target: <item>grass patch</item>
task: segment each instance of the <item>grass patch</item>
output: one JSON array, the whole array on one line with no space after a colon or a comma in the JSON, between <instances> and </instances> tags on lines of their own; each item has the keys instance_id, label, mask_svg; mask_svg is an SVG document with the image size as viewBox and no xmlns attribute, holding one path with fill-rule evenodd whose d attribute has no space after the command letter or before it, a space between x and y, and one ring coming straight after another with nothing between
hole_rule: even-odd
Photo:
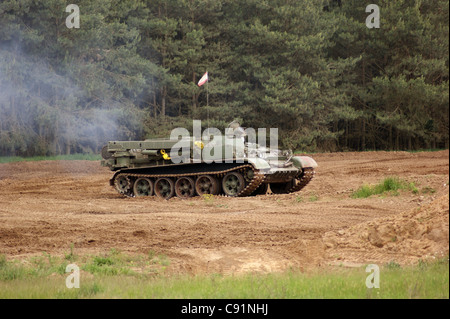
<instances>
[{"instance_id":1,"label":"grass patch","mask_svg":"<svg viewBox=\"0 0 450 319\"><path fill-rule=\"evenodd\" d=\"M433 194L437 191L436 190L429 186L424 186L426 187L422 188L421 192L424 194Z\"/></svg>"},{"instance_id":2,"label":"grass patch","mask_svg":"<svg viewBox=\"0 0 450 319\"><path fill-rule=\"evenodd\" d=\"M72 154L71 155L67 155L45 156L23 157L14 156L8 157L0 157L0 163L25 162L23 161L34 161L57 160L85 160L96 161L101 160L101 155L97 154Z\"/></svg>"},{"instance_id":3,"label":"grass patch","mask_svg":"<svg viewBox=\"0 0 450 319\"><path fill-rule=\"evenodd\" d=\"M92 274L105 275L109 276L113 275L124 275L140 277L148 275L154 276L152 275L163 273L170 263L167 256L150 251L147 256L132 256L124 254L114 248L109 253L103 256L93 256L85 262L81 269Z\"/></svg>"},{"instance_id":4,"label":"grass patch","mask_svg":"<svg viewBox=\"0 0 450 319\"><path fill-rule=\"evenodd\" d=\"M409 183L399 178L395 177L386 178L378 184L374 185L364 185L354 192L352 193L351 198L366 198L374 195L378 195L386 193L395 196L399 195L399 190L405 190L410 191L415 194L419 192L417 188L413 182Z\"/></svg>"},{"instance_id":5,"label":"grass patch","mask_svg":"<svg viewBox=\"0 0 450 319\"><path fill-rule=\"evenodd\" d=\"M296 195L295 201L298 203L302 203L303 201L303 197L299 195L297 197Z\"/></svg>"},{"instance_id":6,"label":"grass patch","mask_svg":"<svg viewBox=\"0 0 450 319\"><path fill-rule=\"evenodd\" d=\"M431 262L421 261L415 266L402 267L394 261L380 266L380 288L367 288L365 284L366 276L365 267L353 268L345 268L341 267L305 273L297 270L292 270L281 273L224 276L220 274L200 275L178 275L168 276L161 272L155 274L148 270L155 265L166 264L168 258L152 251L142 256L129 256L115 250L101 256L78 256L78 260L83 270L80 275L80 288L69 289L64 285L68 274L54 271L65 267L66 259L60 260L45 254L26 265L22 263L7 261L5 257L0 255L0 298L37 298L41 299L54 298L135 298L170 299L200 299L204 298L219 299L235 298L240 299L301 299L311 298L344 299L348 298L359 299L398 299L421 298L428 299L449 298L449 270L448 257ZM140 266L143 272L130 271L133 264ZM30 266L40 265L42 271L32 271Z\"/></svg>"},{"instance_id":7,"label":"grass patch","mask_svg":"<svg viewBox=\"0 0 450 319\"><path fill-rule=\"evenodd\" d=\"M74 263L79 266L80 270L93 275L103 275L107 276L122 275L134 276L139 277L163 273L170 263L168 257L162 254L157 255L151 251L147 256L131 256L123 253L115 249L111 249L108 253L100 255L88 256L79 256L74 253L73 246L70 246L70 252L62 257L52 256L44 252L42 255L32 257L25 261L8 261L4 255L0 254L0 283L10 281L35 279L55 275L66 275L66 266Z\"/></svg>"}]
</instances>

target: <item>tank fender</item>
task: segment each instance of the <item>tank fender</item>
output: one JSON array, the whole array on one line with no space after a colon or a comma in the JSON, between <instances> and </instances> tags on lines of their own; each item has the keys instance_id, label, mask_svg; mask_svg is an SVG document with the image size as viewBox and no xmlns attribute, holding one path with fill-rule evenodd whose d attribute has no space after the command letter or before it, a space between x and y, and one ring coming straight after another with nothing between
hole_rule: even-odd
<instances>
[{"instance_id":1,"label":"tank fender","mask_svg":"<svg viewBox=\"0 0 450 319\"><path fill-rule=\"evenodd\" d=\"M295 167L300 168L315 168L318 166L315 160L310 157L306 156L294 156L293 158L292 156L292 161Z\"/></svg>"},{"instance_id":2,"label":"tank fender","mask_svg":"<svg viewBox=\"0 0 450 319\"><path fill-rule=\"evenodd\" d=\"M260 170L270 169L271 168L269 164L266 160L259 158L249 158L248 161L251 164L257 169Z\"/></svg>"}]
</instances>

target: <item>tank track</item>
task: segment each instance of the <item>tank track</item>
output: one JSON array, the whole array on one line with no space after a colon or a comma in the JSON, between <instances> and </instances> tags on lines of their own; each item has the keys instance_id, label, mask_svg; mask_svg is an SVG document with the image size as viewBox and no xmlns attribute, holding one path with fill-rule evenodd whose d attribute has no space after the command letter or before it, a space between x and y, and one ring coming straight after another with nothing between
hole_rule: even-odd
<instances>
[{"instance_id":1,"label":"tank track","mask_svg":"<svg viewBox=\"0 0 450 319\"><path fill-rule=\"evenodd\" d=\"M266 176L259 171L257 170L255 171L254 169L254 174L253 178L250 182L237 196L240 197L248 196L254 192L263 182Z\"/></svg>"},{"instance_id":2,"label":"tank track","mask_svg":"<svg viewBox=\"0 0 450 319\"><path fill-rule=\"evenodd\" d=\"M300 178L297 178L297 183L293 187L288 190L288 193L292 193L297 192L304 188L313 178L315 174L315 170L312 168L305 168L300 175Z\"/></svg>"},{"instance_id":3,"label":"tank track","mask_svg":"<svg viewBox=\"0 0 450 319\"><path fill-rule=\"evenodd\" d=\"M129 197L134 197L133 193L129 191L131 188L131 182L130 178L158 178L163 177L167 178L188 177L194 177L204 175L209 175L221 177L230 172L236 171L237 172L242 172L247 169L251 169L253 172L253 177L239 193L234 197L241 197L250 196L264 181L266 176L261 172L249 164L239 166L220 171L205 171L186 174L187 173L179 174L167 174L163 175L159 174L143 174L121 173L114 176L114 183L116 190L120 193ZM296 179L297 180L296 184L287 191L287 193L294 193L299 191L305 187L313 178L315 174L315 170L312 168L305 168L302 172ZM120 192L117 183L120 177L124 177L129 185L128 187L128 191ZM226 194L221 194L217 196L232 197Z\"/></svg>"},{"instance_id":4,"label":"tank track","mask_svg":"<svg viewBox=\"0 0 450 319\"><path fill-rule=\"evenodd\" d=\"M130 178L159 178L163 177L166 178L189 177L194 177L204 175L209 175L221 177L230 172L237 171L235 172L243 171L246 169L251 169L253 172L253 177L247 184L235 197L243 197L248 196L260 186L263 182L266 176L258 170L256 170L253 166L249 164L243 165L220 171L205 171L192 173L170 174L160 175L162 174L142 174L124 173L120 173L114 176L114 183L116 190L120 193L129 197L135 196L130 191L120 192L117 183L120 177L125 177L129 185L128 190L131 188L131 183ZM221 194L221 196L224 196L229 197L225 194Z\"/></svg>"}]
</instances>

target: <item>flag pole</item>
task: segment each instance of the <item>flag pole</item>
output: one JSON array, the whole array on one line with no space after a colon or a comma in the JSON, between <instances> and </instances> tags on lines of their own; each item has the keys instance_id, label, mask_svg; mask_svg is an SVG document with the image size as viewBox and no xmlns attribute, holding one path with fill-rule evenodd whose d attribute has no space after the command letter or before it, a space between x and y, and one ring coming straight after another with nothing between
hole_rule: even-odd
<instances>
[{"instance_id":1,"label":"flag pole","mask_svg":"<svg viewBox=\"0 0 450 319\"><path fill-rule=\"evenodd\" d=\"M208 131L208 135L209 133L209 127L210 129L209 122L209 73L208 75L208 79L206 83L207 99L207 119Z\"/></svg>"},{"instance_id":2,"label":"flag pole","mask_svg":"<svg viewBox=\"0 0 450 319\"><path fill-rule=\"evenodd\" d=\"M197 84L198 86L202 86L206 81L206 86L207 104L207 116L208 134L209 132L209 82L208 84L209 80L208 71L205 72L207 73L205 73Z\"/></svg>"}]
</instances>

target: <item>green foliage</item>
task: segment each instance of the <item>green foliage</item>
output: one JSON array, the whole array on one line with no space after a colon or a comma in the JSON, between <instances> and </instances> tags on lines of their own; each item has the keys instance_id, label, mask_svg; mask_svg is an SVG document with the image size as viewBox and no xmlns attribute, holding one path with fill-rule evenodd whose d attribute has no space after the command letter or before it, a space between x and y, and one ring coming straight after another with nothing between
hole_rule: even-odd
<instances>
[{"instance_id":1,"label":"green foliage","mask_svg":"<svg viewBox=\"0 0 450 319\"><path fill-rule=\"evenodd\" d=\"M119 251L112 249L107 255L103 256L95 256L89 261L84 264L81 269L82 269L93 274L109 275L128 274L133 274L132 270L128 266L126 257L121 255Z\"/></svg>"},{"instance_id":2,"label":"green foliage","mask_svg":"<svg viewBox=\"0 0 450 319\"><path fill-rule=\"evenodd\" d=\"M84 160L97 161L101 160L101 156L98 154L73 154L69 155L46 156L21 157L17 156L10 156L0 157L0 163L20 162L23 161L35 161L54 160L58 161L63 160Z\"/></svg>"},{"instance_id":3,"label":"green foliage","mask_svg":"<svg viewBox=\"0 0 450 319\"><path fill-rule=\"evenodd\" d=\"M352 194L352 198L365 198L369 197L373 195L378 195L386 193L393 195L398 195L398 190L408 190L414 193L414 194L418 193L418 189L416 187L414 183L407 183L406 181L402 180L397 177L388 177L378 184L370 186L371 185L364 185L362 186Z\"/></svg>"},{"instance_id":4,"label":"green foliage","mask_svg":"<svg viewBox=\"0 0 450 319\"><path fill-rule=\"evenodd\" d=\"M73 242L70 246L70 251L69 253L65 255L65 259L71 262L73 262L77 259L77 255L75 255L74 250L74 245Z\"/></svg>"},{"instance_id":5,"label":"green foliage","mask_svg":"<svg viewBox=\"0 0 450 319\"><path fill-rule=\"evenodd\" d=\"M421 192L424 194L432 194L436 192L437 191L433 188L429 186L426 186L422 188Z\"/></svg>"},{"instance_id":6,"label":"green foliage","mask_svg":"<svg viewBox=\"0 0 450 319\"><path fill-rule=\"evenodd\" d=\"M53 273L62 274L64 273L67 264L64 262L60 264L56 257L50 256L49 254L43 253L42 255L31 258L28 266L24 264L19 261L7 261L5 255L0 255L0 281L8 281L39 277L48 276Z\"/></svg>"},{"instance_id":7,"label":"green foliage","mask_svg":"<svg viewBox=\"0 0 450 319\"><path fill-rule=\"evenodd\" d=\"M401 269L401 265L394 261L391 261L389 262L385 265L386 269L395 270Z\"/></svg>"},{"instance_id":8,"label":"green foliage","mask_svg":"<svg viewBox=\"0 0 450 319\"><path fill-rule=\"evenodd\" d=\"M318 195L314 194L313 194L309 197L309 201L312 202L318 201L319 199Z\"/></svg>"},{"instance_id":9,"label":"green foliage","mask_svg":"<svg viewBox=\"0 0 450 319\"><path fill-rule=\"evenodd\" d=\"M323 268L317 271L304 272L293 269L282 273L260 274L253 273L234 276L225 276L220 274L198 275L144 276L133 273L122 273L120 263L126 260L130 263L140 259L136 257L126 256L119 253L109 253L107 257L118 258L112 264L118 271L109 273L95 272L89 275L82 271L79 289L69 289L65 287L65 274L48 276L48 272L35 272L29 276L17 275L21 273L31 273L28 268L13 261L1 261L5 258L0 256L0 298L150 298L201 299L205 298L230 299L292 299L315 298L340 299L385 299L434 299L439 298L448 299L449 295L448 285L449 279L448 256L434 260L420 260L418 264L410 266L401 266L394 261L380 267L380 288L367 289L365 282L367 275L365 267L349 268ZM48 260L50 256L43 256L43 260ZM142 259L149 261L147 256Z\"/></svg>"},{"instance_id":10,"label":"green foliage","mask_svg":"<svg viewBox=\"0 0 450 319\"><path fill-rule=\"evenodd\" d=\"M303 200L302 196L298 195L297 195L295 199L296 202L298 203L302 203L303 201Z\"/></svg>"},{"instance_id":11,"label":"green foliage","mask_svg":"<svg viewBox=\"0 0 450 319\"><path fill-rule=\"evenodd\" d=\"M79 29L68 29L65 25L67 2L62 0L25 1L3 0L0 6L0 155L29 157L79 153L97 153L108 140L167 136L174 127L190 127L192 118L222 130L236 117L247 127L279 128L280 146L309 151L364 150L368 149L405 150L448 148L449 138L448 0L423 1L381 0L375 1L381 8L381 29L368 29L365 25L365 3L355 0L342 1L342 6L331 0L320 1L242 0L233 1L201 0L190 1L104 0L77 0L81 16ZM208 84L198 88L197 82L206 70L210 76Z\"/></svg>"},{"instance_id":12,"label":"green foliage","mask_svg":"<svg viewBox=\"0 0 450 319\"><path fill-rule=\"evenodd\" d=\"M93 275L106 276L113 276L120 275L138 277L153 276L164 273L166 267L170 265L170 260L165 254L157 254L153 251L149 252L148 256L133 256L125 254L115 249L111 249L108 253L99 255L89 256L80 256L76 254L72 245L69 252L62 258L50 255L45 252L41 255L33 257L26 261L8 261L5 255L0 254L0 284L5 281L22 280L27 280L52 276L62 276L66 275L66 268L68 264L75 263L85 272Z\"/></svg>"}]
</instances>

